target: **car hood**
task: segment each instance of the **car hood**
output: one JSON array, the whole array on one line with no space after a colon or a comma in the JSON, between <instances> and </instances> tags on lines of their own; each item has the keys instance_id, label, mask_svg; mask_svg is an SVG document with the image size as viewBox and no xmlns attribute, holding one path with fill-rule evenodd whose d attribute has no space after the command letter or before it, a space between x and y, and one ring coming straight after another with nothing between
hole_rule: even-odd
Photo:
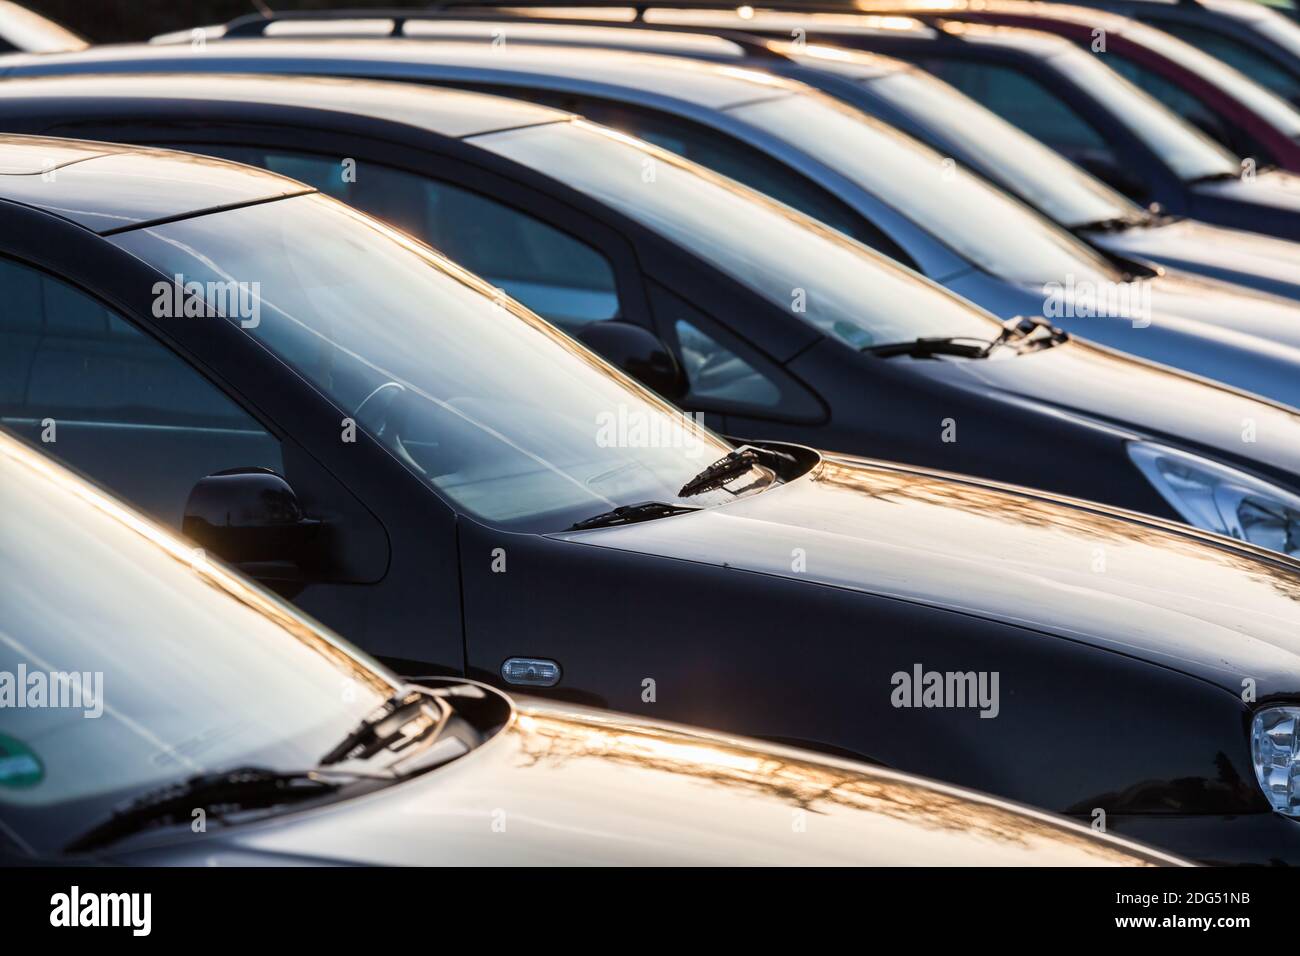
<instances>
[{"instance_id":1,"label":"car hood","mask_svg":"<svg viewBox=\"0 0 1300 956\"><path fill-rule=\"evenodd\" d=\"M1278 171L1270 171L1256 175L1251 179L1214 180L1192 184L1191 189L1197 195L1212 199L1281 209L1291 212L1300 212L1300 176Z\"/></svg>"},{"instance_id":2,"label":"car hood","mask_svg":"<svg viewBox=\"0 0 1300 956\"><path fill-rule=\"evenodd\" d=\"M807 474L778 487L699 512L632 525L565 535L584 545L641 552L800 581L811 587L833 587L877 595L1005 622L1162 664L1239 692L1243 674L1257 679L1261 694L1300 692L1300 562L1170 522L984 481L853 458L826 457ZM1104 554L1104 573L1096 570L1097 553Z\"/></svg>"},{"instance_id":3,"label":"car hood","mask_svg":"<svg viewBox=\"0 0 1300 956\"><path fill-rule=\"evenodd\" d=\"M1300 408L1300 304L1277 295L1167 268L1159 274L1122 283L1098 285L1093 282L1062 283L1063 297L1041 313L1051 322L1094 343L1240 389L1293 408ZM1137 366L1129 365L1126 373L1136 381L1143 377ZM1070 391L1058 387L1047 399ZM1123 317L1104 313L1117 308Z\"/></svg>"},{"instance_id":4,"label":"car hood","mask_svg":"<svg viewBox=\"0 0 1300 956\"><path fill-rule=\"evenodd\" d=\"M1170 267L1290 298L1300 298L1300 244L1256 233L1216 226L1192 220L1177 221L1110 232L1085 231L1085 238L1111 252L1130 258L1155 262Z\"/></svg>"},{"instance_id":5,"label":"car hood","mask_svg":"<svg viewBox=\"0 0 1300 956\"><path fill-rule=\"evenodd\" d=\"M1090 830L1051 815L907 775L747 740L552 702L524 699L502 732L467 756L401 784L309 812L291 813L258 823L114 854L114 862L149 865L352 864L395 865L754 865L1149 865L1179 861L1120 839L1099 838Z\"/></svg>"},{"instance_id":6,"label":"car hood","mask_svg":"<svg viewBox=\"0 0 1300 956\"><path fill-rule=\"evenodd\" d=\"M1061 346L999 360L915 361L917 373L1000 400L1020 403L1041 412L1113 431L1119 437L1154 439L1231 463L1294 489L1300 486L1300 413L1233 388L1125 354L1100 345L1076 339ZM1110 323L1137 336L1151 331L1122 322ZM1247 430L1254 431L1254 442L1242 438Z\"/></svg>"},{"instance_id":7,"label":"car hood","mask_svg":"<svg viewBox=\"0 0 1300 956\"><path fill-rule=\"evenodd\" d=\"M1300 305L1279 296L1234 285L1218 280L1178 271L1168 271L1144 281L1150 285L1150 298L1154 325L1162 314L1188 318L1229 331L1254 336L1264 345L1277 344L1300 350ZM1283 274L1300 280L1300 273L1296 266L1286 265Z\"/></svg>"}]
</instances>

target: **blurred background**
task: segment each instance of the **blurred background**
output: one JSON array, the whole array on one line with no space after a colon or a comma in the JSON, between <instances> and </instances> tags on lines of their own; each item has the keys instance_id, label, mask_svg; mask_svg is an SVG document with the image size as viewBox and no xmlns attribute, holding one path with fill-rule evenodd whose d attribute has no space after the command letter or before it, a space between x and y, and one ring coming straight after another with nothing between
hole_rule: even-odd
<instances>
[{"instance_id":1,"label":"blurred background","mask_svg":"<svg viewBox=\"0 0 1300 956\"><path fill-rule=\"evenodd\" d=\"M145 40L160 33L202 25L223 23L242 14L271 10L382 7L402 6L401 0L273 0L269 4L251 0L23 0L23 6L56 21L93 42L111 42ZM417 1L410 6L422 5Z\"/></svg>"}]
</instances>

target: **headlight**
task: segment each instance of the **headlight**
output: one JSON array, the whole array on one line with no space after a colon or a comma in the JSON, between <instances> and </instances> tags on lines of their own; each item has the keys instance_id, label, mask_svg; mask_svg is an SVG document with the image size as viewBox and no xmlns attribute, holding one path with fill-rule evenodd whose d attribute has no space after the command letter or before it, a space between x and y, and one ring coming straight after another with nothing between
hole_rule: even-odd
<instances>
[{"instance_id":1,"label":"headlight","mask_svg":"<svg viewBox=\"0 0 1300 956\"><path fill-rule=\"evenodd\" d=\"M1254 716L1251 736L1252 760L1258 781L1274 810L1292 816L1300 816L1300 711L1300 707L1280 706L1261 709Z\"/></svg>"},{"instance_id":2,"label":"headlight","mask_svg":"<svg viewBox=\"0 0 1300 956\"><path fill-rule=\"evenodd\" d=\"M1130 442L1127 449L1132 460L1161 495L1189 524L1296 557L1300 557L1300 496L1226 465L1192 454L1149 442Z\"/></svg>"}]
</instances>

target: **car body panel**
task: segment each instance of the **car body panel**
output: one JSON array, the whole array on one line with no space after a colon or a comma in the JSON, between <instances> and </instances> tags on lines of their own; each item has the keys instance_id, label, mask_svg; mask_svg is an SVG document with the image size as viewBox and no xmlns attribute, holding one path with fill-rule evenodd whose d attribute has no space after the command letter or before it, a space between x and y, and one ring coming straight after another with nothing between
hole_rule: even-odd
<instances>
[{"instance_id":1,"label":"car body panel","mask_svg":"<svg viewBox=\"0 0 1300 956\"><path fill-rule=\"evenodd\" d=\"M55 22L38 14L11 0L0 0L0 49L9 49L32 53L62 52L83 49L88 45L84 39Z\"/></svg>"},{"instance_id":2,"label":"car body panel","mask_svg":"<svg viewBox=\"0 0 1300 956\"><path fill-rule=\"evenodd\" d=\"M1188 219L1109 232L1084 231L1084 236L1091 242L1119 255L1158 262L1166 266L1293 299L1300 298L1300 244L1240 229L1232 229Z\"/></svg>"},{"instance_id":3,"label":"car body panel","mask_svg":"<svg viewBox=\"0 0 1300 956\"><path fill-rule=\"evenodd\" d=\"M111 856L114 862L149 865L345 864L390 865L727 865L986 866L1009 865L1179 865L1178 859L1123 840L1100 838L1081 825L895 773L707 732L526 698L508 727L477 750L418 779L340 804L227 831L213 829L206 839L173 841L145 849L123 848Z\"/></svg>"},{"instance_id":4,"label":"car body panel","mask_svg":"<svg viewBox=\"0 0 1300 956\"><path fill-rule=\"evenodd\" d=\"M300 184L269 172L238 170L193 161L192 157L168 151L156 151L147 166L153 173L145 180L135 151L90 149L82 158L66 160L55 150L46 168L7 176L4 197L62 217L102 234L148 222L309 192Z\"/></svg>"},{"instance_id":5,"label":"car body panel","mask_svg":"<svg viewBox=\"0 0 1300 956\"><path fill-rule=\"evenodd\" d=\"M1135 653L1237 692L1243 675L1261 675L1261 694L1300 693L1294 670L1300 654L1300 583L1295 576L1300 564L1286 561L1243 578L1239 554L1193 545L1169 529L1112 521L1082 509L1044 521L1036 514L1042 503L971 481L935 481L932 475L861 460L829 458L811 473L772 492L680 518L566 535L566 539L596 547L632 550L842 588L988 616L1125 653ZM1126 620L1143 620L1143 644L1099 641L1088 635L1115 633ZM982 556L990 546L1006 557L997 574L989 574ZM1107 572L1098 575L1090 563L1096 547L1106 550ZM792 566L790 556L797 547L809 555L806 567Z\"/></svg>"}]
</instances>

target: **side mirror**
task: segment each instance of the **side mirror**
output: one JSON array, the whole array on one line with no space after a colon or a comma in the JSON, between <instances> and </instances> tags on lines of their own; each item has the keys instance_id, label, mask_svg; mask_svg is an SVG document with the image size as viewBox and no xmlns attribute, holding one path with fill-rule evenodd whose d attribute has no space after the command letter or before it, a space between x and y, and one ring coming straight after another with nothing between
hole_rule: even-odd
<instances>
[{"instance_id":1,"label":"side mirror","mask_svg":"<svg viewBox=\"0 0 1300 956\"><path fill-rule=\"evenodd\" d=\"M251 576L265 580L297 581L302 579L303 562L313 542L322 532L322 522L305 516L296 495L285 479L271 470L260 468L236 468L206 476L194 486L187 501L182 522L182 532L201 547L238 566Z\"/></svg>"},{"instance_id":2,"label":"side mirror","mask_svg":"<svg viewBox=\"0 0 1300 956\"><path fill-rule=\"evenodd\" d=\"M684 371L671 351L657 336L642 327L618 320L590 322L576 333L576 338L589 348L666 399L676 402L686 395L689 385Z\"/></svg>"}]
</instances>

